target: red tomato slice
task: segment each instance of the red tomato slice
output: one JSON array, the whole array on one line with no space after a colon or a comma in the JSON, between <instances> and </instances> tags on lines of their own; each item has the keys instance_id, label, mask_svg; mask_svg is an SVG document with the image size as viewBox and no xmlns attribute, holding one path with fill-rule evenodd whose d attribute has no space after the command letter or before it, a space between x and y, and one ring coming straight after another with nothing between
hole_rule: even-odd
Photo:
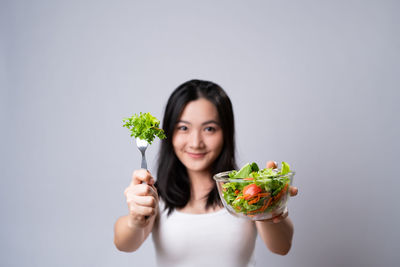
<instances>
[{"instance_id":1,"label":"red tomato slice","mask_svg":"<svg viewBox=\"0 0 400 267\"><path fill-rule=\"evenodd\" d=\"M243 188L243 195L246 200L250 199L254 197L263 190L260 187L255 184L249 184Z\"/></svg>"}]
</instances>

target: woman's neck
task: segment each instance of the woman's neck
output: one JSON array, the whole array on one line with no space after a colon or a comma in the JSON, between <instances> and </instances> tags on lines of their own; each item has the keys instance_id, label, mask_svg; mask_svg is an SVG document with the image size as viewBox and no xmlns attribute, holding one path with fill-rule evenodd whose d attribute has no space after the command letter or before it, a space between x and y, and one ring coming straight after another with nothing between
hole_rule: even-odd
<instances>
[{"instance_id":1,"label":"woman's neck","mask_svg":"<svg viewBox=\"0 0 400 267\"><path fill-rule=\"evenodd\" d=\"M191 183L191 197L189 201L184 208L180 209L180 211L185 213L200 214L214 212L221 209L221 207L213 207L210 209L205 209L205 206L207 199L208 194L215 185L215 183L212 178L210 172L192 172L188 171L189 178Z\"/></svg>"},{"instance_id":2,"label":"woman's neck","mask_svg":"<svg viewBox=\"0 0 400 267\"><path fill-rule=\"evenodd\" d=\"M190 201L194 201L196 202L202 200L206 200L206 198L208 194L213 187L214 186L214 182L212 179L211 174L209 171L197 172L190 172L189 170L188 174L191 184L191 197Z\"/></svg>"}]
</instances>

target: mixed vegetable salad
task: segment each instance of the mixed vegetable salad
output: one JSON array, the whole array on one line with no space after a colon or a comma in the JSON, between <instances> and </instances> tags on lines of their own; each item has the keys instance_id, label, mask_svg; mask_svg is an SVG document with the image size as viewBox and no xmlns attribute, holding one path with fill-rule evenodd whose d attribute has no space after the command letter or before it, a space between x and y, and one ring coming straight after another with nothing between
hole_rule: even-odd
<instances>
[{"instance_id":1,"label":"mixed vegetable salad","mask_svg":"<svg viewBox=\"0 0 400 267\"><path fill-rule=\"evenodd\" d=\"M286 203L287 195L291 181L290 177L292 174L289 166L286 162L282 162L280 169L267 168L260 170L256 163L248 163L238 171L234 170L229 173L229 182L223 183L222 188L223 196L227 204L231 206L236 212L250 217L260 213L269 212L279 208Z\"/></svg>"}]
</instances>

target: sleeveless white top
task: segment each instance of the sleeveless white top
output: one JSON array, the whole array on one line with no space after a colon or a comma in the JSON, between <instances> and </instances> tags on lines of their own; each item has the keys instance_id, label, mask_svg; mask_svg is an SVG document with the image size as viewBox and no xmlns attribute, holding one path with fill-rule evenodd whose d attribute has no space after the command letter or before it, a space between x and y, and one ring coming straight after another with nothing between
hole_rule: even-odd
<instances>
[{"instance_id":1,"label":"sleeveless white top","mask_svg":"<svg viewBox=\"0 0 400 267\"><path fill-rule=\"evenodd\" d=\"M224 208L216 212L203 214L192 214L180 212L175 210L168 217L162 201L160 201L160 212L159 221L155 223L152 232L153 243L156 251L156 258L158 266L191 267L229 266L234 267L255 266L254 251L257 232L254 222L243 218L238 218L230 214Z\"/></svg>"}]
</instances>

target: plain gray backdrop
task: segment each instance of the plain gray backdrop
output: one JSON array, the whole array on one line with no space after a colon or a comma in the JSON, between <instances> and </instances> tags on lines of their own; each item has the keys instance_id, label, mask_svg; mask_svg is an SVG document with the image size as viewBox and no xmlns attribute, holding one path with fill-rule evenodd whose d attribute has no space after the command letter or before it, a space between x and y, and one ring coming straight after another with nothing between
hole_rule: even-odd
<instances>
[{"instance_id":1,"label":"plain gray backdrop","mask_svg":"<svg viewBox=\"0 0 400 267\"><path fill-rule=\"evenodd\" d=\"M168 97L177 86L192 78L211 80L225 88L233 103L236 121L238 164L255 161L262 165L269 160L288 161L297 173L294 183L299 189L299 195L289 201L289 212L295 226L293 248L287 256L273 255L258 238L256 249L257 266L302 266L306 267L367 266L395 266L400 259L398 249L400 219L397 194L400 184L398 171L399 157L400 1L80 1L3 1L0 6L1 166L0 195L0 266L155 266L154 251L150 237L136 253L121 253L113 245L113 225L118 217L127 213L123 191L130 181L132 171L140 166L140 154L122 123L122 118L143 111L161 118ZM159 141L147 150L150 169L155 174Z\"/></svg>"}]
</instances>

